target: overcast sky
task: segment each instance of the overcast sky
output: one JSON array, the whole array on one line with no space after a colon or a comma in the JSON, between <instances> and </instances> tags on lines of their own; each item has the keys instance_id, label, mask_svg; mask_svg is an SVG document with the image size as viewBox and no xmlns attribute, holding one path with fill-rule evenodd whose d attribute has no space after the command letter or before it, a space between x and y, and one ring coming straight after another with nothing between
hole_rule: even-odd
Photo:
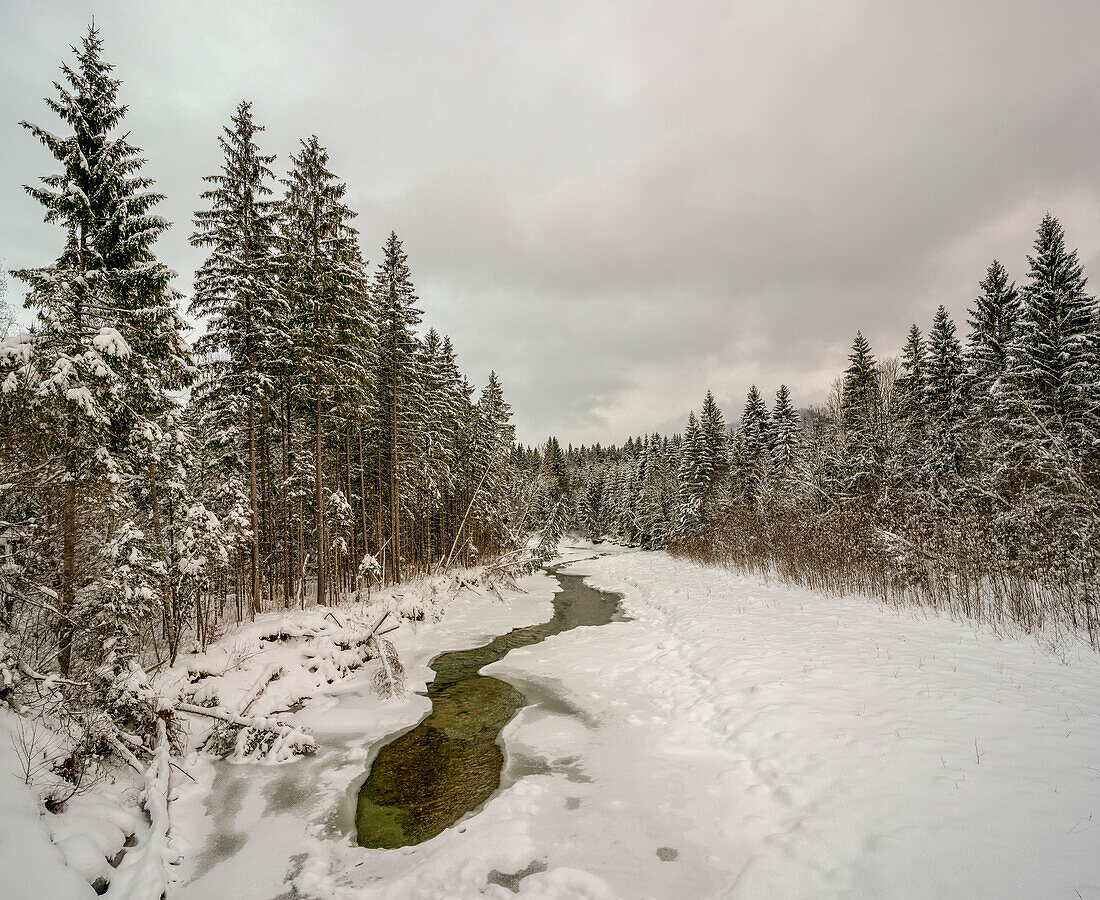
<instances>
[{"instance_id":1,"label":"overcast sky","mask_svg":"<svg viewBox=\"0 0 1100 900\"><path fill-rule=\"evenodd\" d=\"M56 126L41 101L94 13L130 109L127 125L167 199L160 211L176 224L158 246L186 295L201 255L187 244L203 176L218 169L217 133L240 99L250 99L280 173L300 138L315 132L331 152L333 169L347 181L366 256L372 263L391 228L405 241L426 321L452 336L464 370L480 385L493 367L503 380L521 440L621 442L630 433L677 427L710 387L732 419L752 382L769 394L784 381L802 406L822 399L859 327L879 354L896 354L912 320L926 326L941 302L962 322L987 264L996 255L1022 280L1034 230L1046 209L1060 217L1091 273L1100 261L1100 2L1077 2L689 2L395 3L40 3L0 1L0 258L8 268L45 263L57 254L62 237L19 186L53 169L45 150L17 125L21 118Z\"/></svg>"}]
</instances>

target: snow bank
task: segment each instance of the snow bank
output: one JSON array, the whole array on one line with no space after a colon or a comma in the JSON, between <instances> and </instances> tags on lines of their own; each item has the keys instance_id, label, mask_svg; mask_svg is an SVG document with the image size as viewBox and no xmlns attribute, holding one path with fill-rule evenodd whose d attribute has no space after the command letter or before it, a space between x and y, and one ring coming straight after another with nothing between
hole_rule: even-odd
<instances>
[{"instance_id":1,"label":"snow bank","mask_svg":"<svg viewBox=\"0 0 1100 900\"><path fill-rule=\"evenodd\" d=\"M193 683L224 705L247 703L253 687L274 666L287 672L268 686L248 714L276 714L291 706L290 721L310 730L318 742L315 754L277 766L236 765L194 754L185 766L195 781L174 780L180 794L173 806L174 837L184 854L178 895L188 899L221 896L264 898L286 893L288 883L306 897L333 897L354 881L344 870L356 870L367 852L354 845L353 805L376 745L416 724L431 708L423 692L434 673L427 664L442 651L474 646L514 627L550 618L554 582L543 574L520 579L521 592L504 592L505 602L480 588L447 591L408 587L378 600L361 613L371 625L386 607L410 616L390 635L405 668L407 694L382 700L373 689L374 660L344 676L322 665L315 673L297 664L304 635L337 627L326 609L267 614L227 635L207 656L182 659L176 677L181 687ZM330 611L344 624L355 607Z\"/></svg>"},{"instance_id":2,"label":"snow bank","mask_svg":"<svg viewBox=\"0 0 1100 900\"><path fill-rule=\"evenodd\" d=\"M15 898L54 898L60 900L71 898L94 898L96 894L75 868L67 867L64 852L51 841L50 829L36 794L25 784L20 760L15 748L19 740L19 718L6 710L0 710L0 839L0 894ZM78 837L69 850L88 865L99 863L89 858L89 848ZM72 842L74 835L68 834L63 836Z\"/></svg>"},{"instance_id":3,"label":"snow bank","mask_svg":"<svg viewBox=\"0 0 1100 900\"><path fill-rule=\"evenodd\" d=\"M589 782L559 777L549 785L539 813L550 816L554 802L575 796L578 808L549 829L537 818L534 845L547 848L554 830L570 836L545 854L552 874L555 861L609 878L618 896L1017 896L1100 896L1100 660L1086 650L1067 663L1027 639L1005 641L965 623L887 610L861 598L825 597L678 561L662 553L617 554L577 566L593 586L622 591L633 622L568 634L512 654L491 670L516 680L554 680L598 727L563 726L567 719L533 710L520 715L504 739L518 751L552 761L575 757ZM658 858L661 845L678 850L674 862Z\"/></svg>"}]
</instances>

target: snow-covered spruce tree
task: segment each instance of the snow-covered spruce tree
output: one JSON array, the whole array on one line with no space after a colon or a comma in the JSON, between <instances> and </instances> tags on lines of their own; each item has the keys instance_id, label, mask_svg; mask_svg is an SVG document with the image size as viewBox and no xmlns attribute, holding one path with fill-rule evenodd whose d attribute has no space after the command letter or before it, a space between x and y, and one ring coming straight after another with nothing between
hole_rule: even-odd
<instances>
[{"instance_id":1,"label":"snow-covered spruce tree","mask_svg":"<svg viewBox=\"0 0 1100 900\"><path fill-rule=\"evenodd\" d=\"M929 335L926 359L924 401L927 423L926 445L924 451L924 466L930 482L941 498L961 473L963 462L965 429L967 410L966 383L961 343L957 340L955 325L942 304L937 310Z\"/></svg>"},{"instance_id":2,"label":"snow-covered spruce tree","mask_svg":"<svg viewBox=\"0 0 1100 900\"><path fill-rule=\"evenodd\" d=\"M701 437L710 473L710 478L704 497L704 505L705 515L710 516L721 501L721 493L729 473L728 442L725 423L721 411L716 403L712 392L708 390L702 405L699 420Z\"/></svg>"},{"instance_id":3,"label":"snow-covered spruce tree","mask_svg":"<svg viewBox=\"0 0 1100 900\"><path fill-rule=\"evenodd\" d=\"M421 377L417 339L414 330L421 318L404 249L396 235L392 232L383 248L383 255L375 273L372 287L377 333L374 387L375 391L373 433L380 450L380 466L378 474L384 511L383 518L388 530L390 564L388 570L394 580L401 580L402 538L402 485L411 481L418 456L418 443L422 414L420 399Z\"/></svg>"},{"instance_id":4,"label":"snow-covered spruce tree","mask_svg":"<svg viewBox=\"0 0 1100 900\"><path fill-rule=\"evenodd\" d=\"M732 467L732 475L735 496L740 503L749 508L754 508L762 501L770 466L769 451L771 440L769 414L765 403L757 387L753 384L748 392L736 435Z\"/></svg>"},{"instance_id":5,"label":"snow-covered spruce tree","mask_svg":"<svg viewBox=\"0 0 1100 900\"><path fill-rule=\"evenodd\" d=\"M882 482L877 511L879 523L894 532L904 532L919 519L919 512L927 501L926 483L929 474L925 466L926 451L928 446L929 418L926 397L928 360L924 337L919 327L914 323L910 328L900 358L886 361L887 372L880 371L880 395L883 402L883 459ZM892 372L892 384L885 383Z\"/></svg>"},{"instance_id":6,"label":"snow-covered spruce tree","mask_svg":"<svg viewBox=\"0 0 1100 900\"><path fill-rule=\"evenodd\" d=\"M262 609L260 526L260 496L257 470L259 463L258 430L273 387L276 352L288 346L288 306L276 283L275 248L278 204L272 198L272 156L262 154L254 139L262 128L253 121L251 103L241 102L218 141L224 156L221 172L204 178L212 186L201 195L210 208L195 212L193 246L209 248L210 253L196 275L194 296L189 309L207 320L207 330L195 347L207 356L207 364L218 368L218 391L233 399L222 398L223 408L243 417L250 523L249 608L253 615Z\"/></svg>"},{"instance_id":7,"label":"snow-covered spruce tree","mask_svg":"<svg viewBox=\"0 0 1100 900\"><path fill-rule=\"evenodd\" d=\"M475 470L481 469L480 487L476 487L472 509L476 514L481 540L490 553L498 553L503 549L506 509L504 494L509 452L514 440L514 429L510 421L510 406L504 399L501 383L493 370L478 400L476 409L479 426L477 431L478 439L475 448Z\"/></svg>"},{"instance_id":8,"label":"snow-covered spruce tree","mask_svg":"<svg viewBox=\"0 0 1100 900\"><path fill-rule=\"evenodd\" d=\"M424 442L421 448L423 472L417 486L419 493L416 503L423 521L422 548L424 560L429 562L445 553L443 505L454 496L458 464L459 426L463 421L465 411L458 402L460 398L450 387L442 340L435 328L430 328L421 347L420 369L423 377L423 424Z\"/></svg>"},{"instance_id":9,"label":"snow-covered spruce tree","mask_svg":"<svg viewBox=\"0 0 1100 900\"><path fill-rule=\"evenodd\" d=\"M914 323L910 328L900 361L900 370L895 384L894 413L901 423L905 434L906 442L916 453L924 444L927 425L927 416L924 403L927 365L927 353L921 329Z\"/></svg>"},{"instance_id":10,"label":"snow-covered spruce tree","mask_svg":"<svg viewBox=\"0 0 1100 900\"><path fill-rule=\"evenodd\" d=\"M1010 360L1010 350L1016 333L1021 305L1019 293L1014 282L1010 282L1007 270L998 260L993 260L979 286L981 291L969 313L970 333L967 340L966 361L975 401L979 406L988 409L994 387L1007 373Z\"/></svg>"},{"instance_id":11,"label":"snow-covered spruce tree","mask_svg":"<svg viewBox=\"0 0 1100 900\"><path fill-rule=\"evenodd\" d=\"M607 472L605 467L594 464L588 468L583 492L580 496L581 509L578 518L578 524L582 531L592 540L598 540L605 534L605 495Z\"/></svg>"},{"instance_id":12,"label":"snow-covered spruce tree","mask_svg":"<svg viewBox=\"0 0 1100 900\"><path fill-rule=\"evenodd\" d=\"M294 393L313 425L314 481L314 520L317 574L316 595L318 605L326 605L326 585L334 573L326 572L327 548L324 511L329 502L324 469L326 419L331 430L339 426L332 419L342 392L363 403L367 383L371 328L366 300L366 281L355 229L349 224L356 214L342 202L347 189L328 168L328 153L313 136L301 142L300 153L291 157L292 168L284 182L286 193L280 208L278 241L280 286L289 307L295 376Z\"/></svg>"},{"instance_id":13,"label":"snow-covered spruce tree","mask_svg":"<svg viewBox=\"0 0 1100 900\"><path fill-rule=\"evenodd\" d=\"M674 527L673 510L676 495L674 475L669 455L659 434L653 433L646 444L644 471L637 511L641 529L644 534L643 546L648 549L658 549L664 547L670 537Z\"/></svg>"},{"instance_id":14,"label":"snow-covered spruce tree","mask_svg":"<svg viewBox=\"0 0 1100 900\"><path fill-rule=\"evenodd\" d=\"M1013 550L1006 553L1006 564L1016 577L1008 600L1013 617L1032 626L1054 611L1078 625L1083 619L1095 643L1097 615L1091 598L1100 560L1100 489L1097 478L1100 456L1100 324L1096 300L1086 293L1086 279L1076 251L1068 251L1062 226L1049 213L1039 225L1017 328L1011 347L1004 389L998 392L1004 409L1000 451L991 457L992 472L985 479L1002 501L995 524ZM1054 587L1037 598L1033 582L1040 575Z\"/></svg>"},{"instance_id":15,"label":"snow-covered spruce tree","mask_svg":"<svg viewBox=\"0 0 1100 900\"><path fill-rule=\"evenodd\" d=\"M473 399L473 388L459 370L451 339L444 335L438 356L441 397L436 406L441 416L449 421L444 439L454 441L449 453L453 456L451 465L452 479L449 492L444 498L439 508L440 532L439 546L443 553L448 552L476 488L476 479L480 477L480 471L475 475L474 461L477 441L477 412Z\"/></svg>"},{"instance_id":16,"label":"snow-covered spruce tree","mask_svg":"<svg viewBox=\"0 0 1100 900\"><path fill-rule=\"evenodd\" d=\"M789 390L786 385L780 385L770 417L769 437L770 469L773 486L773 501L783 503L790 503L794 498L793 480L797 477L804 442L800 416L791 402Z\"/></svg>"},{"instance_id":17,"label":"snow-covered spruce tree","mask_svg":"<svg viewBox=\"0 0 1100 900\"><path fill-rule=\"evenodd\" d=\"M642 501L648 474L649 461L648 443L640 436L635 443L634 455L631 462L628 486L629 495L628 504L630 512L629 525L631 541L643 547L648 546L651 540L649 522L642 512Z\"/></svg>"},{"instance_id":18,"label":"snow-covered spruce tree","mask_svg":"<svg viewBox=\"0 0 1100 900\"><path fill-rule=\"evenodd\" d=\"M880 482L881 464L879 398L875 362L870 346L861 332L857 332L842 383L840 402L840 417L842 458L840 487L844 496L873 498Z\"/></svg>"},{"instance_id":19,"label":"snow-covered spruce tree","mask_svg":"<svg viewBox=\"0 0 1100 900\"><path fill-rule=\"evenodd\" d=\"M1011 349L1017 330L1021 304L1019 293L1003 265L994 259L979 285L980 293L969 312L970 332L967 339L965 358L969 414L966 430L975 457L972 477L985 483L979 492L984 499L975 498L987 516L993 515L989 500L996 496L996 480L1006 432L1009 405L1006 401L1013 391L1007 380L1011 359Z\"/></svg>"},{"instance_id":20,"label":"snow-covered spruce tree","mask_svg":"<svg viewBox=\"0 0 1100 900\"><path fill-rule=\"evenodd\" d=\"M239 396L221 388L222 380L229 367L224 354L207 359L202 366L184 415L186 428L193 437L194 464L190 467L189 490L219 522L223 532L227 554L234 561L233 572L237 571L236 561L248 558L252 547L251 507L249 501L247 419ZM225 598L229 588L229 570L219 571L216 583ZM241 606L245 595L243 589L235 591L235 607L238 622L246 612ZM204 618L201 630L204 634L208 624ZM245 564L239 570L248 570Z\"/></svg>"},{"instance_id":21,"label":"snow-covered spruce tree","mask_svg":"<svg viewBox=\"0 0 1100 900\"><path fill-rule=\"evenodd\" d=\"M1063 227L1049 212L1040 223L1034 246L1017 329L1010 350L1009 377L1014 398L1013 421L1014 440L1030 447L1031 455L1041 455L1050 438L1062 437L1073 451L1095 454L1100 435L1100 317L1096 299L1086 292L1086 279L1076 251L1067 249Z\"/></svg>"},{"instance_id":22,"label":"snow-covered spruce tree","mask_svg":"<svg viewBox=\"0 0 1100 900\"><path fill-rule=\"evenodd\" d=\"M678 464L677 512L673 534L677 537L686 537L695 533L704 523L703 501L709 484L706 450L698 420L693 410L689 416L680 448Z\"/></svg>"},{"instance_id":23,"label":"snow-covered spruce tree","mask_svg":"<svg viewBox=\"0 0 1100 900\"><path fill-rule=\"evenodd\" d=\"M74 635L94 622L95 633L84 632L83 653L93 664L117 635L136 636L118 648L135 653L140 619L168 600L162 576L168 553L162 534L156 533L157 487L166 474L158 439L165 420L177 407L170 394L188 384L192 371L169 269L157 259L152 246L169 224L151 211L164 197L151 190L152 180L140 174L144 161L125 135L116 135L127 111L117 100L121 81L112 77L98 32L92 27L75 52L76 66L62 65L65 84L55 83L58 96L45 102L71 132L59 135L37 125L22 123L42 142L61 166L61 171L41 179L43 186L26 188L44 207L46 222L59 224L65 231L65 246L55 265L15 273L29 285L28 304L39 312L24 354L15 356L24 390L16 393L42 431L41 502L61 511L59 523L49 508L42 509L44 530L57 533L59 546L49 552L57 568L52 580L59 595L57 666L66 674L74 664ZM123 544L139 543L150 565L130 581L113 563ZM172 611L162 605L168 628Z\"/></svg>"},{"instance_id":24,"label":"snow-covered spruce tree","mask_svg":"<svg viewBox=\"0 0 1100 900\"><path fill-rule=\"evenodd\" d=\"M531 455L530 462L533 467L533 492L523 491L527 496L522 502L525 511L517 517L518 524L515 530L533 529L537 538L537 544L534 552L537 559L545 559L552 555L561 536L571 523L570 517L574 508L571 478L566 458L556 438L550 437L541 449Z\"/></svg>"}]
</instances>

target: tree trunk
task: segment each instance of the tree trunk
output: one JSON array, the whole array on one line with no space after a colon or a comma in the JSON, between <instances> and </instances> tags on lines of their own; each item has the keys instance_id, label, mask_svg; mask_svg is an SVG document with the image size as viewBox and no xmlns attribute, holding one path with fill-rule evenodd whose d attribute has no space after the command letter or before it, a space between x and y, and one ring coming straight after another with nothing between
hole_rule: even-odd
<instances>
[{"instance_id":1,"label":"tree trunk","mask_svg":"<svg viewBox=\"0 0 1100 900\"><path fill-rule=\"evenodd\" d=\"M175 616L177 611L171 589L171 581L168 570L168 560L164 545L156 478L151 466L148 474L153 531L158 554L165 566L162 582L162 601L166 624L166 638L168 643L169 665L174 665L178 646L178 639Z\"/></svg>"},{"instance_id":2,"label":"tree trunk","mask_svg":"<svg viewBox=\"0 0 1100 900\"><path fill-rule=\"evenodd\" d=\"M349 425L345 433L345 466L344 470L346 490L346 498L349 508L352 502L351 444L351 430ZM356 536L354 527L349 524L348 532L349 544L348 552L345 556L343 569L345 581L348 590L350 590L352 577L351 566L356 556Z\"/></svg>"},{"instance_id":3,"label":"tree trunk","mask_svg":"<svg viewBox=\"0 0 1100 900\"><path fill-rule=\"evenodd\" d=\"M390 467L390 487L393 570L394 583L401 582L400 495L398 472L398 391L396 353L395 349L392 371L392 437Z\"/></svg>"},{"instance_id":4,"label":"tree trunk","mask_svg":"<svg viewBox=\"0 0 1100 900\"><path fill-rule=\"evenodd\" d=\"M70 673L72 657L73 627L69 618L75 604L75 589L76 501L76 485L70 481L66 484L63 514L63 569L60 612L66 617L59 622L58 662L61 675L66 678Z\"/></svg>"},{"instance_id":5,"label":"tree trunk","mask_svg":"<svg viewBox=\"0 0 1100 900\"><path fill-rule=\"evenodd\" d=\"M61 612L64 617L58 624L58 664L62 676L69 676L72 660L72 647L74 632L70 617L75 604L76 566L77 495L73 461L70 457L67 467L62 519L63 543L61 598ZM86 225L82 222L79 227L78 250L78 265L82 276L86 271ZM82 306L79 290L75 298L75 323L78 333L82 327ZM75 424L71 414L66 418L70 453L75 446Z\"/></svg>"},{"instance_id":6,"label":"tree trunk","mask_svg":"<svg viewBox=\"0 0 1100 900\"><path fill-rule=\"evenodd\" d=\"M317 549L317 605L325 606L325 557L324 534L324 517L321 458L322 448L321 415L321 401L319 388L315 404L315 481Z\"/></svg>"},{"instance_id":7,"label":"tree trunk","mask_svg":"<svg viewBox=\"0 0 1100 900\"><path fill-rule=\"evenodd\" d=\"M293 539L290 518L289 488L290 484L290 449L291 421L290 402L288 397L285 406L284 459L283 484L283 525L285 558L284 559L284 607L289 608L293 591Z\"/></svg>"},{"instance_id":8,"label":"tree trunk","mask_svg":"<svg viewBox=\"0 0 1100 900\"><path fill-rule=\"evenodd\" d=\"M270 558L271 536L271 511L269 477L270 470L267 437L269 418L269 404L264 399L261 403L258 438L257 439L260 537L261 559ZM271 597L273 588L270 563L266 563L261 566L261 589L266 586L268 596Z\"/></svg>"},{"instance_id":9,"label":"tree trunk","mask_svg":"<svg viewBox=\"0 0 1100 900\"><path fill-rule=\"evenodd\" d=\"M367 518L367 499L365 491L365 481L362 436L362 430L360 426L358 433L359 463L359 477L362 539L363 557L367 554L369 545L368 541Z\"/></svg>"},{"instance_id":10,"label":"tree trunk","mask_svg":"<svg viewBox=\"0 0 1100 900\"><path fill-rule=\"evenodd\" d=\"M250 609L252 618L262 610L262 601L260 581L260 568L259 559L260 553L259 540L257 478L255 421L254 402L250 399L248 416L249 438L250 492L250 524L252 532L251 551L251 592Z\"/></svg>"}]
</instances>

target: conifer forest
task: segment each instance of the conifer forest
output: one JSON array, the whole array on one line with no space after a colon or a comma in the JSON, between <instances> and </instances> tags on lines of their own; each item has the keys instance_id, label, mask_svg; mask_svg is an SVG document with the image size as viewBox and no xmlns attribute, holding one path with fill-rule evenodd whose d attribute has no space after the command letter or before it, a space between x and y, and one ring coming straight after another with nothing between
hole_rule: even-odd
<instances>
[{"instance_id":1,"label":"conifer forest","mask_svg":"<svg viewBox=\"0 0 1100 900\"><path fill-rule=\"evenodd\" d=\"M0 0L0 465L0 898L187 900L309 898L1100 897L1100 302L1088 277L1100 262L1100 208L1093 154L1096 10L1087 4L902 4L498 4L146 4L60 0L54 9ZM996 41L974 37L996 18Z\"/></svg>"},{"instance_id":2,"label":"conifer forest","mask_svg":"<svg viewBox=\"0 0 1100 900\"><path fill-rule=\"evenodd\" d=\"M595 539L605 535L640 546L772 576L813 589L861 593L1033 629L1053 621L1084 631L1095 648L1100 646L1096 588L1100 563L1100 306L1087 289L1085 270L1056 217L1047 213L1039 224L1019 287L1000 260L993 260L976 287L963 336L943 305L925 329L913 323L901 352L878 357L860 332L825 404L795 410L787 386L780 384L770 408L755 384L749 388L740 418L729 428L710 391L680 434L631 437L623 446L562 448L552 440L545 451L516 449L516 465L534 474L545 466L571 498L568 525Z\"/></svg>"},{"instance_id":3,"label":"conifer forest","mask_svg":"<svg viewBox=\"0 0 1100 900\"><path fill-rule=\"evenodd\" d=\"M156 255L156 240L170 224L155 214L159 197L137 148L122 135L126 110L98 33L91 30L48 107L73 131L62 138L30 122L23 126L48 149L57 170L26 190L58 230L59 256L54 265L12 273L30 285L27 302L38 313L32 331L4 344L3 425L5 527L20 563L4 593L53 621L59 674L104 663L104 646L118 664L145 648L172 663L184 635L204 640L217 621L330 599L513 547L508 515L509 409L495 374L479 392L463 376L450 340L430 328L419 336L422 315L407 255L397 234L386 237L373 270L363 259L345 186L329 167L329 153L312 135L289 156L287 177L277 180L250 103L242 102L216 139L225 157L220 171L208 175L190 241L208 251L188 304L169 286L170 270ZM207 328L192 347L186 339L185 313L202 320Z\"/></svg>"}]
</instances>

